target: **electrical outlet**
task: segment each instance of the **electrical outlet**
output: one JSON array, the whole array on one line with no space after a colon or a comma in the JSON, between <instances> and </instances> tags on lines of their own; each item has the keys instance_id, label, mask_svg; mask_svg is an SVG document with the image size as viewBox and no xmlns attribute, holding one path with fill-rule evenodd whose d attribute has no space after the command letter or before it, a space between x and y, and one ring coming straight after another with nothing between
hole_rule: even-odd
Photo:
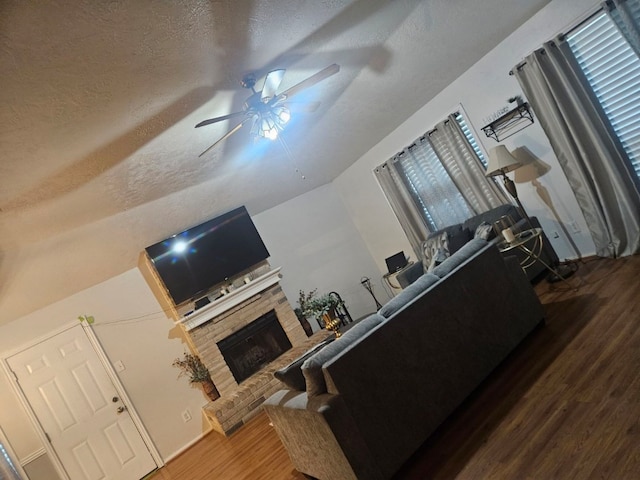
<instances>
[{"instance_id":1,"label":"electrical outlet","mask_svg":"<svg viewBox=\"0 0 640 480\"><path fill-rule=\"evenodd\" d=\"M114 363L114 366L116 370L116 371L121 372L125 370L126 368L123 362L119 360Z\"/></svg>"},{"instance_id":2,"label":"electrical outlet","mask_svg":"<svg viewBox=\"0 0 640 480\"><path fill-rule=\"evenodd\" d=\"M576 234L581 232L580 228L577 223L576 221L571 221L569 224L572 230L572 232Z\"/></svg>"},{"instance_id":3,"label":"electrical outlet","mask_svg":"<svg viewBox=\"0 0 640 480\"><path fill-rule=\"evenodd\" d=\"M190 421L192 418L190 411L187 409L182 412L182 418L185 423Z\"/></svg>"}]
</instances>

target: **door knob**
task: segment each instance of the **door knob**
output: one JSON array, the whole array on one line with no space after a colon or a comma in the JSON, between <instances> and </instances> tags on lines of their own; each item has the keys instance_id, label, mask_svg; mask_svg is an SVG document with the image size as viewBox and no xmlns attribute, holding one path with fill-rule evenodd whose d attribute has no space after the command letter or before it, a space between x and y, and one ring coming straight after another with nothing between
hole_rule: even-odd
<instances>
[{"instance_id":1,"label":"door knob","mask_svg":"<svg viewBox=\"0 0 640 480\"><path fill-rule=\"evenodd\" d=\"M119 406L116 411L118 415L119 414L120 414L126 410L126 407L124 406Z\"/></svg>"},{"instance_id":2,"label":"door knob","mask_svg":"<svg viewBox=\"0 0 640 480\"><path fill-rule=\"evenodd\" d=\"M115 395L112 399L113 404L114 403L117 403L119 400L120 399L116 396Z\"/></svg>"}]
</instances>

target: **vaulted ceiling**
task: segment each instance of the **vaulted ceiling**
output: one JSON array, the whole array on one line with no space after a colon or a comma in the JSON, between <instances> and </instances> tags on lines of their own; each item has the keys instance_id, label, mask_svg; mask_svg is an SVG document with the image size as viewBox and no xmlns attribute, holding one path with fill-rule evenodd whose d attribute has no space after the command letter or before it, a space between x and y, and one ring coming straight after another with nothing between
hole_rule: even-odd
<instances>
[{"instance_id":1,"label":"vaulted ceiling","mask_svg":"<svg viewBox=\"0 0 640 480\"><path fill-rule=\"evenodd\" d=\"M135 267L142 248L181 230L244 203L253 215L331 181L550 0L175 0L31 2L4 0L0 6L0 87L2 159L0 165L0 323L6 322ZM240 78L253 71L260 77L272 69L286 68L282 90L335 62L341 66L340 72L300 94L301 100L321 101L320 109L295 116L283 134L284 142L253 141L246 127L202 157L197 156L236 124L229 121L194 129L201 120L239 110L250 92L240 87Z\"/></svg>"}]
</instances>

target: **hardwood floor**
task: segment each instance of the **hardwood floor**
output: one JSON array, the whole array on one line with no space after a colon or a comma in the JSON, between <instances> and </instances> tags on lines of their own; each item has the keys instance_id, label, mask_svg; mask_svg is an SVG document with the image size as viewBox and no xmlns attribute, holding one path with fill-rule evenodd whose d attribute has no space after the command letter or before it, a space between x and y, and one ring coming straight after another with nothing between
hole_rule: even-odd
<instances>
[{"instance_id":1,"label":"hardwood floor","mask_svg":"<svg viewBox=\"0 0 640 480\"><path fill-rule=\"evenodd\" d=\"M579 291L568 290L564 284L541 282L536 288L547 313L546 325L535 331L440 428L404 466L394 479L636 479L640 478L640 298L640 255L616 260L590 259L580 265L571 281L582 281ZM261 414L227 440L214 432L156 473L153 480L246 479L301 479L305 477L295 471L265 415Z\"/></svg>"}]
</instances>

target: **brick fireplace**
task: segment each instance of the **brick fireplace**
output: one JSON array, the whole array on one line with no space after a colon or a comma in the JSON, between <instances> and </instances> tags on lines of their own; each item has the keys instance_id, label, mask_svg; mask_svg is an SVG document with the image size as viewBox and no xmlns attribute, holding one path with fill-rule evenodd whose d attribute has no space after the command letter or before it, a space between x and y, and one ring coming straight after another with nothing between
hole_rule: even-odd
<instances>
[{"instance_id":1,"label":"brick fireplace","mask_svg":"<svg viewBox=\"0 0 640 480\"><path fill-rule=\"evenodd\" d=\"M307 337L295 314L279 284L279 269L274 269L202 308L181 320L192 347L208 368L221 397L205 406L204 410L214 429L224 434L229 434L258 412L261 404L266 398L280 388L278 380L273 379L272 370L260 364L257 372L238 382L219 347L220 342L224 343L235 334L265 317L274 316L285 335L285 347L280 347L283 353L300 349L295 348L309 343ZM249 348L250 355L261 356L265 345L277 342L271 338L276 334L267 334L272 336L265 340L254 340L255 344L253 348ZM289 349L287 342L294 349Z\"/></svg>"}]
</instances>

